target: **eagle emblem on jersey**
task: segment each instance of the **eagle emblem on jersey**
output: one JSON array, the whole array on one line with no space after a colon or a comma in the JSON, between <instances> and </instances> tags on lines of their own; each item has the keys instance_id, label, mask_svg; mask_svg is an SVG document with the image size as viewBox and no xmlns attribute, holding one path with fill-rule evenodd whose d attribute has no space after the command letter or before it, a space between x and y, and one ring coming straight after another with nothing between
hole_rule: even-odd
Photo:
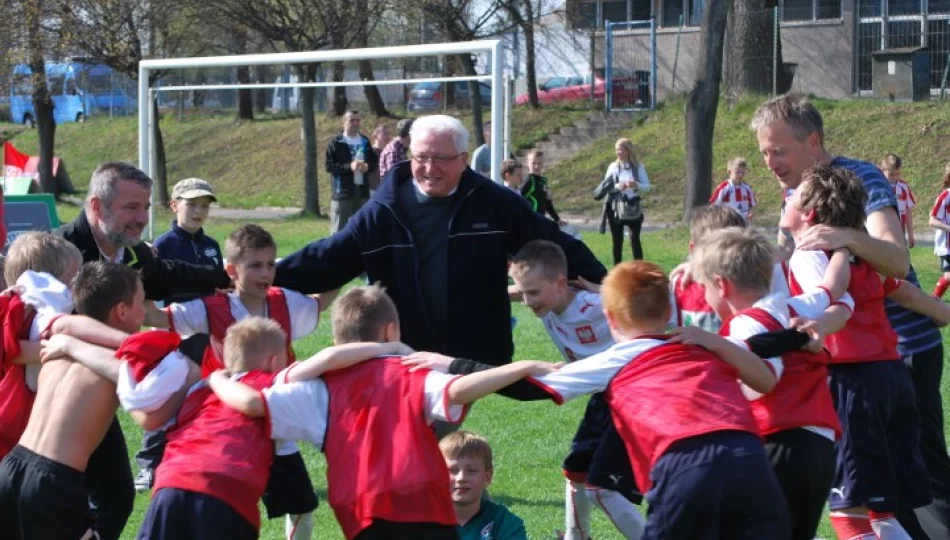
<instances>
[{"instance_id":1,"label":"eagle emblem on jersey","mask_svg":"<svg viewBox=\"0 0 950 540\"><path fill-rule=\"evenodd\" d=\"M596 342L597 340L596 336L593 329L590 325L585 325L587 326L578 327L575 329L577 337L582 344L590 344Z\"/></svg>"}]
</instances>

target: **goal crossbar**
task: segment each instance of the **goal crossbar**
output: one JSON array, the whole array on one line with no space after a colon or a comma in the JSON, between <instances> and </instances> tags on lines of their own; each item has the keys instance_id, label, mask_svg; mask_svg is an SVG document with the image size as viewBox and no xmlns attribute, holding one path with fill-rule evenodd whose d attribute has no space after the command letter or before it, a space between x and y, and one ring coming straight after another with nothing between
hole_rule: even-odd
<instances>
[{"instance_id":1,"label":"goal crossbar","mask_svg":"<svg viewBox=\"0 0 950 540\"><path fill-rule=\"evenodd\" d=\"M504 146L503 133L505 122L504 116L506 85L503 78L502 58L504 42L500 40L481 40L475 41L383 47L205 57L150 59L139 62L138 95L138 159L140 168L152 175L151 151L153 142L151 126L154 121L151 100L155 93L169 91L257 88L319 87L361 86L368 84L406 84L419 81L491 81L491 119L490 144L491 178L500 181ZM216 67L230 67L255 65L294 64L418 57L441 56L468 53L491 53L490 75L392 80L365 81L277 83L252 83L232 85L183 85L164 87L150 87L150 72L165 70ZM148 235L151 240L153 219L150 211ZM154 205L154 188L150 202Z\"/></svg>"}]
</instances>

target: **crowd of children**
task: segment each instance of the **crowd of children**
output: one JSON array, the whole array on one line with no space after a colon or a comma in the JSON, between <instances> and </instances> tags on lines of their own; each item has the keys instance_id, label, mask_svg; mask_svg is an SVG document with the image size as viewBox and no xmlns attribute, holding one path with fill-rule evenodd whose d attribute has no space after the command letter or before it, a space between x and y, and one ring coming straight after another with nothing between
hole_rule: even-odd
<instances>
[{"instance_id":1,"label":"crowd of children","mask_svg":"<svg viewBox=\"0 0 950 540\"><path fill-rule=\"evenodd\" d=\"M540 320L565 364L526 360L499 367L415 351L400 342L400 316L382 286L370 285L311 296L273 286L278 244L262 226L245 224L228 236L224 251L202 229L215 196L209 182L191 177L173 188L174 223L154 246L164 256L224 266L235 290L199 298L169 298L162 309L147 301L137 272L106 260L84 264L75 246L47 232L20 235L9 248L2 274L11 288L0 294L0 529L6 539L96 538L87 489L89 459L121 406L142 429L162 434L149 505L137 536L142 539L258 538L261 523L257 502L263 501L269 519L284 515L288 540L311 539L317 498L297 442L308 442L325 454L327 501L346 539L526 540L524 522L486 494L494 473L492 448L480 434L457 430L438 440L433 425L461 424L473 401L496 392L521 400L548 399L556 403L591 395L562 465L565 482L565 539L591 539L591 511L598 507L626 539L813 539L827 503L834 532L842 539L906 539L900 512L929 503L931 490L918 445L919 425L910 371L897 353L897 337L884 315L885 297L943 324L950 323L950 307L900 280L880 278L870 265L841 248L830 252L795 250L784 260L770 242L749 227L756 203L743 158L734 158L708 206L695 210L690 221L689 261L669 279L658 265L641 260L616 265L601 284L568 281L567 259L557 243L531 241L510 259L513 291ZM816 226L863 229L866 194L860 180L840 169L815 165L787 199L779 225L796 240ZM504 184L557 221L539 152L531 152L526 179L517 160L502 163ZM950 164L930 219L943 272L933 297L950 288ZM901 158L889 153L879 164L895 190L905 232L913 245L913 195L901 175ZM292 344L315 331L331 303L333 345L298 363ZM182 336L210 336L200 359L182 353ZM618 141L618 164L631 157L632 150ZM638 172L625 171L624 182L639 184Z\"/></svg>"}]
</instances>

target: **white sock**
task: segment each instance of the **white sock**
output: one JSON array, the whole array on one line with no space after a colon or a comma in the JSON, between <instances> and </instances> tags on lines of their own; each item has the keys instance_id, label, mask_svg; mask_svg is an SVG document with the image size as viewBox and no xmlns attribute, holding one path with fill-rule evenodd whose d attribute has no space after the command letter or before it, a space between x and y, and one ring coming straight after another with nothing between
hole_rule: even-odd
<instances>
[{"instance_id":1,"label":"white sock","mask_svg":"<svg viewBox=\"0 0 950 540\"><path fill-rule=\"evenodd\" d=\"M285 528L287 540L310 540L314 527L312 512L302 514L287 514Z\"/></svg>"},{"instance_id":2,"label":"white sock","mask_svg":"<svg viewBox=\"0 0 950 540\"><path fill-rule=\"evenodd\" d=\"M643 536L645 525L645 519L636 506L617 491L587 486L587 495L593 504L601 508L619 531L629 540L638 540Z\"/></svg>"},{"instance_id":3,"label":"white sock","mask_svg":"<svg viewBox=\"0 0 950 540\"><path fill-rule=\"evenodd\" d=\"M564 540L588 540L590 537L590 521L591 505L586 493L586 488L584 483L574 482L567 480L565 494L565 520L566 528Z\"/></svg>"},{"instance_id":4,"label":"white sock","mask_svg":"<svg viewBox=\"0 0 950 540\"><path fill-rule=\"evenodd\" d=\"M911 540L910 536L903 528L892 514L886 514L882 516L874 516L870 518L871 527L879 540Z\"/></svg>"}]
</instances>

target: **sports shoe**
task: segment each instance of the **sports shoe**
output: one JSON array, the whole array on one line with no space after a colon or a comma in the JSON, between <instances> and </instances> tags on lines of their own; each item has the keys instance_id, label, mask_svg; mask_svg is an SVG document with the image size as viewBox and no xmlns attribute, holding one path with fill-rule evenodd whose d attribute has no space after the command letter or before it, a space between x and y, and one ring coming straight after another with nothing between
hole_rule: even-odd
<instances>
[{"instance_id":1,"label":"sports shoe","mask_svg":"<svg viewBox=\"0 0 950 540\"><path fill-rule=\"evenodd\" d=\"M150 491L152 489L154 482L154 469L150 468L141 468L134 480L135 491L141 493Z\"/></svg>"}]
</instances>

